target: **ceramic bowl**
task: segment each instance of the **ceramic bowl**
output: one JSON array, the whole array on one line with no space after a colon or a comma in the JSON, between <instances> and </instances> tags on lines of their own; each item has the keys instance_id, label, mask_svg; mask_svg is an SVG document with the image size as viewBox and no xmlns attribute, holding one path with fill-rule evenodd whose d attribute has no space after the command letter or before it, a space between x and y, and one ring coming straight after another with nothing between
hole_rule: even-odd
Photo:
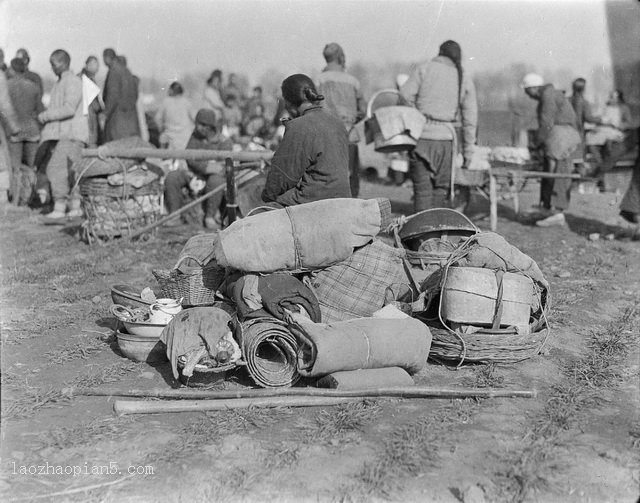
<instances>
[{"instance_id":1,"label":"ceramic bowl","mask_svg":"<svg viewBox=\"0 0 640 503\"><path fill-rule=\"evenodd\" d=\"M134 361L150 363L157 363L167 361L165 344L161 342L158 337L143 337L127 333L120 331L116 331L116 335L119 347L124 356Z\"/></svg>"},{"instance_id":2,"label":"ceramic bowl","mask_svg":"<svg viewBox=\"0 0 640 503\"><path fill-rule=\"evenodd\" d=\"M154 324L146 322L142 322L122 321L122 323L129 334L147 338L155 339L159 339L162 332L166 325L167 324Z\"/></svg>"}]
</instances>

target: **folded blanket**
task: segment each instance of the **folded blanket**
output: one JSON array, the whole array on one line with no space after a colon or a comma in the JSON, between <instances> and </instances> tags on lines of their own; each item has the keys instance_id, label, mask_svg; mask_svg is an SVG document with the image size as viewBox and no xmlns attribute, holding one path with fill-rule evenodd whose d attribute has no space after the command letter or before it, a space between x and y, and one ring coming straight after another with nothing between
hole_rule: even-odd
<instances>
[{"instance_id":1,"label":"folded blanket","mask_svg":"<svg viewBox=\"0 0 640 503\"><path fill-rule=\"evenodd\" d=\"M289 328L296 337L300 346L298 353L298 372L305 377L317 377L340 371L391 367L395 366L400 367L411 373L417 373L426 363L431 343L431 333L425 324L413 318L397 319L362 318L329 324L301 323L292 324Z\"/></svg>"},{"instance_id":2,"label":"folded blanket","mask_svg":"<svg viewBox=\"0 0 640 503\"><path fill-rule=\"evenodd\" d=\"M374 113L384 139L387 140L399 134L408 132L411 137L415 139L419 139L423 128L426 122L426 117L415 108L407 106L389 106L378 108Z\"/></svg>"},{"instance_id":3,"label":"folded blanket","mask_svg":"<svg viewBox=\"0 0 640 503\"><path fill-rule=\"evenodd\" d=\"M389 367L389 368L357 370L336 372L328 375L320 379L317 383L318 387L328 388L342 390L367 389L372 389L384 387L405 386L413 386L415 384L412 378L404 369L397 367Z\"/></svg>"},{"instance_id":4,"label":"folded blanket","mask_svg":"<svg viewBox=\"0 0 640 503\"><path fill-rule=\"evenodd\" d=\"M286 316L285 309L294 312L299 311L298 306L304 308L314 322L319 322L321 318L320 306L316 297L312 291L294 276L284 273L276 273L257 277L257 293L262 303L263 309L255 309L247 303L245 296L248 292L247 285L256 276L248 275L238 278L232 285L230 293L238 309L238 315L240 320L268 316L272 316L280 320L285 320Z\"/></svg>"}]
</instances>

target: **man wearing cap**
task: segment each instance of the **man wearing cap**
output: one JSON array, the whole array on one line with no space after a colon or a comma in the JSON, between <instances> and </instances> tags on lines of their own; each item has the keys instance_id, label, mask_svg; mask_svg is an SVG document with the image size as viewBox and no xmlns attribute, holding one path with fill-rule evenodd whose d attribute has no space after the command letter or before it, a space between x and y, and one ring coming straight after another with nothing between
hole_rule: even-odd
<instances>
[{"instance_id":1,"label":"man wearing cap","mask_svg":"<svg viewBox=\"0 0 640 503\"><path fill-rule=\"evenodd\" d=\"M534 147L542 150L544 157L544 171L551 173L568 174L572 171L572 156L581 142L575 113L571 104L561 91L555 89L552 84L546 84L541 76L531 72L525 76L521 85L527 95L538 102L537 110L538 124ZM566 224L564 213L568 208L570 200L571 180L566 178L541 179L540 196L542 206L549 214L546 218L536 221L536 225L543 227Z\"/></svg>"},{"instance_id":2,"label":"man wearing cap","mask_svg":"<svg viewBox=\"0 0 640 503\"><path fill-rule=\"evenodd\" d=\"M317 79L317 91L325 97L325 104L328 111L343 122L349 133L356 122L365 116L365 107L360 88L360 83L355 77L346 72L346 59L343 49L336 43L330 43L325 46L323 53L327 65ZM349 158L350 186L353 197L357 197L359 192L359 162L357 140L349 142Z\"/></svg>"},{"instance_id":3,"label":"man wearing cap","mask_svg":"<svg viewBox=\"0 0 640 503\"><path fill-rule=\"evenodd\" d=\"M165 199L169 213L173 213L183 206L184 195L182 190L188 187L198 185L198 179L205 185L204 192L208 192L221 185L226 183L223 163L217 161L195 160L187 160L188 170L180 169L170 172L165 179ZM199 109L195 119L195 127L187 145L186 149L231 150L233 146L231 141L221 135L221 121L217 120L216 113L209 109ZM207 229L217 229L218 225L215 219L216 214L224 194L220 193L206 200L204 204L205 217L204 224ZM174 220L173 225L179 224L180 220Z\"/></svg>"}]
</instances>

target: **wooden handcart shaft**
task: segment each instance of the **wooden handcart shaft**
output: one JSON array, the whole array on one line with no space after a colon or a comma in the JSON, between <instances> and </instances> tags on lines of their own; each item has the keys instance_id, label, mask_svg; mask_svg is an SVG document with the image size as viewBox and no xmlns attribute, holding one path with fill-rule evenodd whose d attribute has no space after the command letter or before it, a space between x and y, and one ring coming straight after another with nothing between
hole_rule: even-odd
<instances>
[{"instance_id":1,"label":"wooden handcart shaft","mask_svg":"<svg viewBox=\"0 0 640 503\"><path fill-rule=\"evenodd\" d=\"M83 157L113 157L141 159L147 158L164 159L207 160L215 160L222 161L228 158L236 162L244 162L269 161L273 156L273 152L269 151L260 151L252 152L242 151L238 152L230 151L223 151L200 149L165 149L143 148L131 148L102 147L94 149L83 149L82 153Z\"/></svg>"}]
</instances>

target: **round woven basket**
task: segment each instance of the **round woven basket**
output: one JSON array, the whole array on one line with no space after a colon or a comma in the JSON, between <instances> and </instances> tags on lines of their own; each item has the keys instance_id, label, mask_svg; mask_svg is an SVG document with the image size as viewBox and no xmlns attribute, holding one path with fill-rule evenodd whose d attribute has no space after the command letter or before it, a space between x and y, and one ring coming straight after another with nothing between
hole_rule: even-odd
<instances>
[{"instance_id":1,"label":"round woven basket","mask_svg":"<svg viewBox=\"0 0 640 503\"><path fill-rule=\"evenodd\" d=\"M129 235L138 230L154 222L160 217L162 209L162 186L158 179L137 189L127 184L120 186L111 186L105 178L81 178L79 188L84 219L82 226L82 233L84 240L88 242L109 240L117 237Z\"/></svg>"},{"instance_id":2,"label":"round woven basket","mask_svg":"<svg viewBox=\"0 0 640 503\"><path fill-rule=\"evenodd\" d=\"M529 333L525 334L517 333L516 329L483 329L478 332L466 334L458 330L452 330L430 319L428 323L432 336L432 342L429 357L437 361L455 363L459 366L465 363L514 363L528 359L540 353L543 349L548 339L550 332L547 319L551 301L549 294L545 291L541 296L541 307L532 317L532 321L529 326Z\"/></svg>"},{"instance_id":3,"label":"round woven basket","mask_svg":"<svg viewBox=\"0 0 640 503\"><path fill-rule=\"evenodd\" d=\"M159 180L155 180L138 188L132 186L128 184L118 185L110 185L106 177L92 177L90 178L83 178L79 183L79 189L81 196L105 196L119 198L123 198L139 196L154 195L158 194L161 190L161 184Z\"/></svg>"}]
</instances>

